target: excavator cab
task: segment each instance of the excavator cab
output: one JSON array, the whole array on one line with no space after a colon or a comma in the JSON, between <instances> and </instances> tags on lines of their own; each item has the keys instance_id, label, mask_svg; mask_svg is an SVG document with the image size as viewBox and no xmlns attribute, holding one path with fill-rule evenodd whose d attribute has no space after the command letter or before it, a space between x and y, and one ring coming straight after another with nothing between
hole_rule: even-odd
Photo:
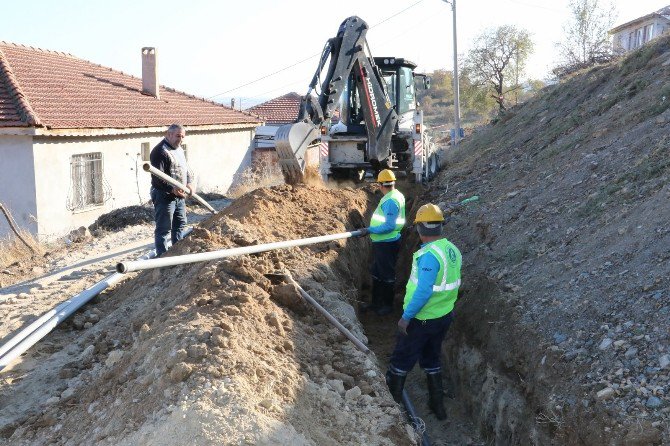
<instances>
[{"instance_id":1,"label":"excavator cab","mask_svg":"<svg viewBox=\"0 0 670 446\"><path fill-rule=\"evenodd\" d=\"M414 76L415 64L402 58L384 57L374 57L375 64L380 68L385 84L388 97L393 107L400 118L398 123L410 130L416 103L416 96ZM351 73L340 100L338 108L340 112L340 121L343 125L336 127L336 132L341 133L366 135L364 113L359 92L356 87L355 73Z\"/></svg>"},{"instance_id":2,"label":"excavator cab","mask_svg":"<svg viewBox=\"0 0 670 446\"><path fill-rule=\"evenodd\" d=\"M374 57L375 63L380 69L385 80L388 94L397 114L399 117L396 130L411 130L413 118L416 107L416 92L414 76L414 71L416 64L403 58L385 57Z\"/></svg>"}]
</instances>

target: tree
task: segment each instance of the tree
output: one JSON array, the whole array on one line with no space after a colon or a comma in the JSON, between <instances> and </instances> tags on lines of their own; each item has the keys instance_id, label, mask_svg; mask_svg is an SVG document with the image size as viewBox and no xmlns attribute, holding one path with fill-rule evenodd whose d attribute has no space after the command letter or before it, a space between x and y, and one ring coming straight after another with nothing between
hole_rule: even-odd
<instances>
[{"instance_id":1,"label":"tree","mask_svg":"<svg viewBox=\"0 0 670 446\"><path fill-rule=\"evenodd\" d=\"M564 26L565 38L558 46L563 64L554 69L554 73L558 75L566 74L576 70L611 60L613 54L608 32L612 27L617 14L613 3L599 0L570 0L569 7L573 18Z\"/></svg>"},{"instance_id":2,"label":"tree","mask_svg":"<svg viewBox=\"0 0 670 446\"><path fill-rule=\"evenodd\" d=\"M475 38L473 49L468 52L464 62L465 70L474 82L488 89L491 97L495 100L501 113L505 111L505 94L520 88L518 80L523 74L526 62L533 49L533 45L528 32L511 25L504 25L500 27L488 29Z\"/></svg>"}]
</instances>

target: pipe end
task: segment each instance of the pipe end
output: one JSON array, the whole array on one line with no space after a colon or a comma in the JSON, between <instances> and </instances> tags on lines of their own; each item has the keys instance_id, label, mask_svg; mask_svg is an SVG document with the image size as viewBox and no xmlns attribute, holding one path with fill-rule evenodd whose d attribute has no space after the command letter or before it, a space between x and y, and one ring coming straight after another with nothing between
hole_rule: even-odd
<instances>
[{"instance_id":1,"label":"pipe end","mask_svg":"<svg viewBox=\"0 0 670 446\"><path fill-rule=\"evenodd\" d=\"M116 271L119 273L126 273L127 271L127 269L124 263L120 262L116 264Z\"/></svg>"},{"instance_id":2,"label":"pipe end","mask_svg":"<svg viewBox=\"0 0 670 446\"><path fill-rule=\"evenodd\" d=\"M151 164L149 162L145 162L143 165L143 170L149 172L151 168Z\"/></svg>"}]
</instances>

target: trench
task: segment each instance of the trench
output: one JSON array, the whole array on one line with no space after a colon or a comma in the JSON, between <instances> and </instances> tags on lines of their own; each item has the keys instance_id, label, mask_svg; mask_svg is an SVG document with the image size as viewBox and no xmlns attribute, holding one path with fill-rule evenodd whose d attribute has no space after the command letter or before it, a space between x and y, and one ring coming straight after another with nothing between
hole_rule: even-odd
<instances>
[{"instance_id":1,"label":"trench","mask_svg":"<svg viewBox=\"0 0 670 446\"><path fill-rule=\"evenodd\" d=\"M447 420L439 422L428 408L428 397L425 376L417 364L408 376L405 387L433 445L498 445L553 444L551 437L551 420L538 419L536 399L542 399L541 395L533 395L534 386L518 373L530 367L520 351L514 351L516 343L505 330L517 315L512 311L502 311L496 308L498 288L481 273L477 262L467 263L465 259L462 272L464 280L454 312L455 317L444 342L442 360ZM402 313L402 302L411 264L412 255L420 245L420 239L409 227L402 232L403 241L396 268L396 280L394 312L386 317L360 312L359 317L369 341L369 348L376 354L380 369L385 372L395 343L396 324ZM400 186L407 199L407 222L411 221L421 202L421 190L405 190ZM364 281L359 297L360 302L369 301L371 284ZM447 233L447 237L453 241L463 238L463 254L472 240Z\"/></svg>"}]
</instances>

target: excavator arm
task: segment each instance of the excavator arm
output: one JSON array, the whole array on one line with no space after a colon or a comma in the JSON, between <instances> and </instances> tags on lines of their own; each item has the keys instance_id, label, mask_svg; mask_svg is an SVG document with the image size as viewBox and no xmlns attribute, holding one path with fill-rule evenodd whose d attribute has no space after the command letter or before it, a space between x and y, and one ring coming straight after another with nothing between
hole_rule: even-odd
<instances>
[{"instance_id":1,"label":"excavator arm","mask_svg":"<svg viewBox=\"0 0 670 446\"><path fill-rule=\"evenodd\" d=\"M358 17L354 16L347 19L341 24L336 37L329 39L324 48L317 69L309 86L309 90L302 100L297 123L284 125L278 129L275 139L281 167L287 182L294 183L301 182L305 166L305 156L308 145L319 137L319 128L326 120L330 119L338 106L340 97L348 85L351 76L360 99L360 106L368 138L366 158L375 167L383 166L390 155L390 142L397 120L397 115L389 99L381 72L375 64L370 52L365 38L368 28L367 23ZM321 78L327 62L328 66L322 82Z\"/></svg>"}]
</instances>

